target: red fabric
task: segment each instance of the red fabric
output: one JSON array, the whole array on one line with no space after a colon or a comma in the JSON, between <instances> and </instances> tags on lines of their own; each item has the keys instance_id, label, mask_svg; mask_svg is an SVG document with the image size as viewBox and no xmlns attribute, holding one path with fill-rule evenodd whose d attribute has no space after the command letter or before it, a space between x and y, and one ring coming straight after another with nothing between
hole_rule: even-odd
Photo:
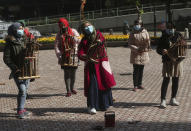
<instances>
[{"instance_id":1,"label":"red fabric","mask_svg":"<svg viewBox=\"0 0 191 131\"><path fill-rule=\"evenodd\" d=\"M68 29L68 33L69 35L73 35L72 30L69 26L69 24L67 20L63 18L60 18L58 23L59 25L60 30L62 27L60 24L61 23L65 25L65 27L69 28Z\"/></svg>"},{"instance_id":2,"label":"red fabric","mask_svg":"<svg viewBox=\"0 0 191 131\"><path fill-rule=\"evenodd\" d=\"M31 34L27 28L25 28L24 31L25 35L29 38L34 39L34 37L32 33Z\"/></svg>"},{"instance_id":3,"label":"red fabric","mask_svg":"<svg viewBox=\"0 0 191 131\"><path fill-rule=\"evenodd\" d=\"M60 18L58 22L58 23L60 30L62 29L62 25L59 23L61 23L66 27L68 28L68 34L63 34L62 37L63 38L62 41L63 39L62 43L62 47L65 47L65 43L66 35L73 36L74 35L71 28L70 29L69 24L67 20L63 18ZM66 57L69 57L69 53L64 51L66 50L63 48L63 52L65 52L64 55L65 53ZM69 37L68 42L69 40L68 44L74 44Z\"/></svg>"},{"instance_id":4,"label":"red fabric","mask_svg":"<svg viewBox=\"0 0 191 131\"><path fill-rule=\"evenodd\" d=\"M98 84L98 89L101 90L105 90L112 87L116 85L115 79L114 78L113 73L111 74L103 67L102 63L104 62L108 62L108 57L104 57L106 58L102 58L97 61L99 62L94 64L95 66L96 76ZM80 59L85 62L84 73L84 94L87 98L88 92L88 88L90 87L90 83L89 68L89 62L86 61L85 60L82 56L82 55L87 53L88 48L88 44L87 40L83 38L79 46L78 55L79 59ZM97 31L97 36L99 33L100 37L100 39L103 43L105 40L105 39L101 33L102 32ZM107 53L105 52L104 52L105 54ZM104 45L103 46L104 48Z\"/></svg>"}]
</instances>

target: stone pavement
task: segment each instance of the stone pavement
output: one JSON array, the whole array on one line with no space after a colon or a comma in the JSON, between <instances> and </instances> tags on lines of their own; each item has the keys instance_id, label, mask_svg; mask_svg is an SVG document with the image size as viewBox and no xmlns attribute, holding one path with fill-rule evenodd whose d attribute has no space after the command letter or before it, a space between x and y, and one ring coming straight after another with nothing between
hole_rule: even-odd
<instances>
[{"instance_id":1,"label":"stone pavement","mask_svg":"<svg viewBox=\"0 0 191 131\"><path fill-rule=\"evenodd\" d=\"M55 55L54 50L42 50L40 53L40 61L39 66L41 78L30 84L29 92L31 99L28 99L25 106L28 111L33 112L29 119L20 120L16 118L16 103L17 89L13 81L14 80L8 80L9 70L2 61L3 52L0 52L0 82L5 82L5 85L0 85L0 131L79 131L83 130L84 131L95 130L95 126L104 126L104 112L98 111L96 115L91 115L87 114L86 105L86 99L83 94L83 61L77 71L77 79L75 84L78 94L70 97L65 97L66 91L63 78L63 72L57 64L57 60ZM113 96L116 100L113 106L109 110L115 111L116 119L116 128L103 129L105 130L128 131L191 131L191 55L191 49L188 50L188 56L186 60L184 60L184 76L181 78L179 91L176 99L182 103L179 107L175 107L168 105L166 109L159 109L160 97L160 89L162 81L161 70L162 65L160 56L154 50L150 52L151 62L145 66L143 84L145 86L145 90L139 90L136 92L131 91L133 87L132 76L132 66L129 62L130 51L129 48L123 47L110 48L108 50L108 54L110 59L110 63L117 83L116 87L112 89ZM167 101L170 101L171 87L169 87L167 95Z\"/></svg>"}]
</instances>

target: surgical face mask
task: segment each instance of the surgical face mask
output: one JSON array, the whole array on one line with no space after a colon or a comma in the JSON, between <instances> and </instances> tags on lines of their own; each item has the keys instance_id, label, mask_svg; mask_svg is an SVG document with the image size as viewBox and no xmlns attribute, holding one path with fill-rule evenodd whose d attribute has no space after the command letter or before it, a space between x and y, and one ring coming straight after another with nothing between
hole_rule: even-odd
<instances>
[{"instance_id":1,"label":"surgical face mask","mask_svg":"<svg viewBox=\"0 0 191 131\"><path fill-rule=\"evenodd\" d=\"M175 31L175 29L166 29L166 33L170 35L174 35Z\"/></svg>"},{"instance_id":2,"label":"surgical face mask","mask_svg":"<svg viewBox=\"0 0 191 131\"><path fill-rule=\"evenodd\" d=\"M86 27L85 28L84 30L87 35L88 35L92 34L94 29L92 25L90 25Z\"/></svg>"},{"instance_id":3,"label":"surgical face mask","mask_svg":"<svg viewBox=\"0 0 191 131\"><path fill-rule=\"evenodd\" d=\"M134 29L138 31L139 30L141 29L141 25L134 25Z\"/></svg>"},{"instance_id":4,"label":"surgical face mask","mask_svg":"<svg viewBox=\"0 0 191 131\"><path fill-rule=\"evenodd\" d=\"M18 30L17 31L17 35L19 38L23 36L24 34L24 30L20 29Z\"/></svg>"}]
</instances>

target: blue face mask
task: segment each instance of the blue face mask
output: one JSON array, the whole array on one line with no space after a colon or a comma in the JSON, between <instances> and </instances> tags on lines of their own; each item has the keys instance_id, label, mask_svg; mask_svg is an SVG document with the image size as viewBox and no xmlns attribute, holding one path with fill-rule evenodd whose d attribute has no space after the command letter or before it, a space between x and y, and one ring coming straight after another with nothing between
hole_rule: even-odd
<instances>
[{"instance_id":1,"label":"blue face mask","mask_svg":"<svg viewBox=\"0 0 191 131\"><path fill-rule=\"evenodd\" d=\"M86 27L85 28L84 30L87 35L88 35L92 34L94 29L92 25L90 25Z\"/></svg>"},{"instance_id":2,"label":"blue face mask","mask_svg":"<svg viewBox=\"0 0 191 131\"><path fill-rule=\"evenodd\" d=\"M135 31L136 29L137 31L141 29L141 25L135 25L134 27Z\"/></svg>"},{"instance_id":3,"label":"blue face mask","mask_svg":"<svg viewBox=\"0 0 191 131\"><path fill-rule=\"evenodd\" d=\"M24 34L24 30L19 29L18 31L17 29L17 35L19 38L23 36Z\"/></svg>"},{"instance_id":4,"label":"blue face mask","mask_svg":"<svg viewBox=\"0 0 191 131\"><path fill-rule=\"evenodd\" d=\"M170 35L174 35L175 31L175 29L166 29L166 33Z\"/></svg>"}]
</instances>

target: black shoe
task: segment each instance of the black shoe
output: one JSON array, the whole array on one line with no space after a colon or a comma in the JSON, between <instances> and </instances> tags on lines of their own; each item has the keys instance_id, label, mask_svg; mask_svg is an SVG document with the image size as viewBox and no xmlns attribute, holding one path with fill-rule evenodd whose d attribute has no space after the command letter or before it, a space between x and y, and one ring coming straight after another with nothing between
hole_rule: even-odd
<instances>
[{"instance_id":1,"label":"black shoe","mask_svg":"<svg viewBox=\"0 0 191 131\"><path fill-rule=\"evenodd\" d=\"M29 118L29 117L31 113L26 111L25 108L24 110L20 110L18 113L18 118L21 119Z\"/></svg>"},{"instance_id":2,"label":"black shoe","mask_svg":"<svg viewBox=\"0 0 191 131\"><path fill-rule=\"evenodd\" d=\"M26 95L26 99L30 99L30 97L28 93Z\"/></svg>"}]
</instances>

